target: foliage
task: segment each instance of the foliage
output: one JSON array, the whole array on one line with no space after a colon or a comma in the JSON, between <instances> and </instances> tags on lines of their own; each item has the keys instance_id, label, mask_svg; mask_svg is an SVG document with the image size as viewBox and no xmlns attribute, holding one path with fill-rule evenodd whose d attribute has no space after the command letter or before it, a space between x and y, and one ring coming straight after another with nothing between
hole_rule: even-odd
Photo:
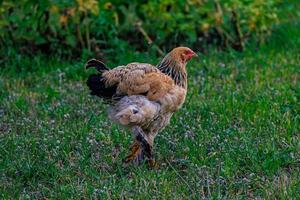
<instances>
[{"instance_id":1,"label":"foliage","mask_svg":"<svg viewBox=\"0 0 300 200\"><path fill-rule=\"evenodd\" d=\"M82 48L99 54L113 50L125 51L129 45L139 50L145 50L149 46L158 49L169 49L177 45L187 45L198 49L203 48L208 44L214 44L221 47L232 47L238 49L243 49L247 40L251 36L255 36L258 41L263 41L266 35L271 33L273 24L279 21L277 14L280 0L192 0L180 0L176 1L166 0L143 1L135 0L126 2L118 0L105 1L87 0L67 0L61 1L39 0L4 0L0 5L0 41L2 47L15 46L23 52L33 52L38 49L44 52L69 53L81 53Z\"/></svg>"}]
</instances>

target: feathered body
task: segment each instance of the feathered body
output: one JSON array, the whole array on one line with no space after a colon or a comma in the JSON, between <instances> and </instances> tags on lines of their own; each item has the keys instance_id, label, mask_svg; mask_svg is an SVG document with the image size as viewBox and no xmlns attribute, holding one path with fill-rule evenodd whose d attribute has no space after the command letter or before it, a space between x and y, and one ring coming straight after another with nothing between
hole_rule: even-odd
<instances>
[{"instance_id":1,"label":"feathered body","mask_svg":"<svg viewBox=\"0 0 300 200\"><path fill-rule=\"evenodd\" d=\"M96 67L100 73L89 77L87 84L89 87L92 95L96 95L106 100L110 104L109 113L110 119L124 126L131 127L136 136L141 134L146 143L152 147L156 134L168 124L173 113L181 107L184 102L187 90L187 76L185 66L188 60L196 55L193 51L185 47L179 47L174 49L168 54L163 59L156 67L145 63L131 63L125 66L120 66L110 70L102 63L94 59L89 61L85 67ZM138 158L140 162L143 158L142 151L137 147L138 151L133 155L129 156L129 160ZM143 143L136 140L135 145L140 146L136 143Z\"/></svg>"}]
</instances>

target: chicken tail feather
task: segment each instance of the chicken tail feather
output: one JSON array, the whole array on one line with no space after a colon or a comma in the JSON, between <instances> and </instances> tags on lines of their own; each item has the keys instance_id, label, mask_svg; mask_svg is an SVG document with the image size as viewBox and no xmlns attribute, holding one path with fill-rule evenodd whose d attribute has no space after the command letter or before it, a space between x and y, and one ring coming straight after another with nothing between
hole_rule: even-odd
<instances>
[{"instance_id":1,"label":"chicken tail feather","mask_svg":"<svg viewBox=\"0 0 300 200\"><path fill-rule=\"evenodd\" d=\"M90 93L91 95L95 95L101 98L107 102L109 103L109 102L112 98L116 92L116 86L113 86L107 87L105 83L105 79L102 75L102 73L109 70L109 69L104 63L100 61L95 59L91 59L86 63L85 68L88 69L94 67L100 73L98 74L94 74L90 75L87 81L87 85L89 88L91 92Z\"/></svg>"},{"instance_id":2,"label":"chicken tail feather","mask_svg":"<svg viewBox=\"0 0 300 200\"><path fill-rule=\"evenodd\" d=\"M93 67L94 67L98 70L97 71L101 73L110 69L102 62L96 59L92 59L88 61L85 66L86 69Z\"/></svg>"},{"instance_id":3,"label":"chicken tail feather","mask_svg":"<svg viewBox=\"0 0 300 200\"><path fill-rule=\"evenodd\" d=\"M107 101L111 100L114 95L116 92L116 86L108 87L106 87L105 83L105 79L99 74L93 74L91 75L90 75L87 81L87 85L89 88L91 92L90 93L91 95L95 95Z\"/></svg>"}]
</instances>

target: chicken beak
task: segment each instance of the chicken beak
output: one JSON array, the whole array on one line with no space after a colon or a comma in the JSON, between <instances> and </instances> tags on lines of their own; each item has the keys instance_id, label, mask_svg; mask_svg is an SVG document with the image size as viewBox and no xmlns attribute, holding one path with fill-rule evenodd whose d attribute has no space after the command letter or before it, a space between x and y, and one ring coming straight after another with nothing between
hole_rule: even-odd
<instances>
[{"instance_id":1,"label":"chicken beak","mask_svg":"<svg viewBox=\"0 0 300 200\"><path fill-rule=\"evenodd\" d=\"M196 57L197 59L198 55L194 52L192 51L186 56L186 60L189 61L193 58Z\"/></svg>"},{"instance_id":2,"label":"chicken beak","mask_svg":"<svg viewBox=\"0 0 300 200\"><path fill-rule=\"evenodd\" d=\"M197 54L194 52L193 56L190 58L196 58L198 61L199 57L198 54Z\"/></svg>"}]
</instances>

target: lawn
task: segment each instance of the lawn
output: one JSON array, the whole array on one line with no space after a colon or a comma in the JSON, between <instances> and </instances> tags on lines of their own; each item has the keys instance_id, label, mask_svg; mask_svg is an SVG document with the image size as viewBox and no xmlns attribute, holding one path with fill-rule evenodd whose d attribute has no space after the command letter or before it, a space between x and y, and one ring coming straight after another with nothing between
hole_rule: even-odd
<instances>
[{"instance_id":1,"label":"lawn","mask_svg":"<svg viewBox=\"0 0 300 200\"><path fill-rule=\"evenodd\" d=\"M245 199L252 198L275 199L300 199L300 136L299 132L300 90L300 23L291 23L277 27L271 37L259 48L251 45L244 53L231 50L220 52L211 49L188 65L189 89L186 101L182 109L172 118L171 123L155 140L155 157L159 165L157 169L148 169L146 165L125 167L122 162L128 151L132 138L131 133L111 123L106 116L105 106L100 99L90 96L85 81L89 73L84 70L85 58L74 60L65 60L55 56L37 55L33 57L20 55L12 49L7 49L8 60L1 64L0 81L0 195L2 199L44 199L49 198L64 199L68 198L83 199L95 198L102 199L148 199L152 198L167 199L205 198L220 199ZM117 55L113 60L107 59L110 67L135 61L157 63L160 58L145 53L129 52L125 55Z\"/></svg>"}]
</instances>

